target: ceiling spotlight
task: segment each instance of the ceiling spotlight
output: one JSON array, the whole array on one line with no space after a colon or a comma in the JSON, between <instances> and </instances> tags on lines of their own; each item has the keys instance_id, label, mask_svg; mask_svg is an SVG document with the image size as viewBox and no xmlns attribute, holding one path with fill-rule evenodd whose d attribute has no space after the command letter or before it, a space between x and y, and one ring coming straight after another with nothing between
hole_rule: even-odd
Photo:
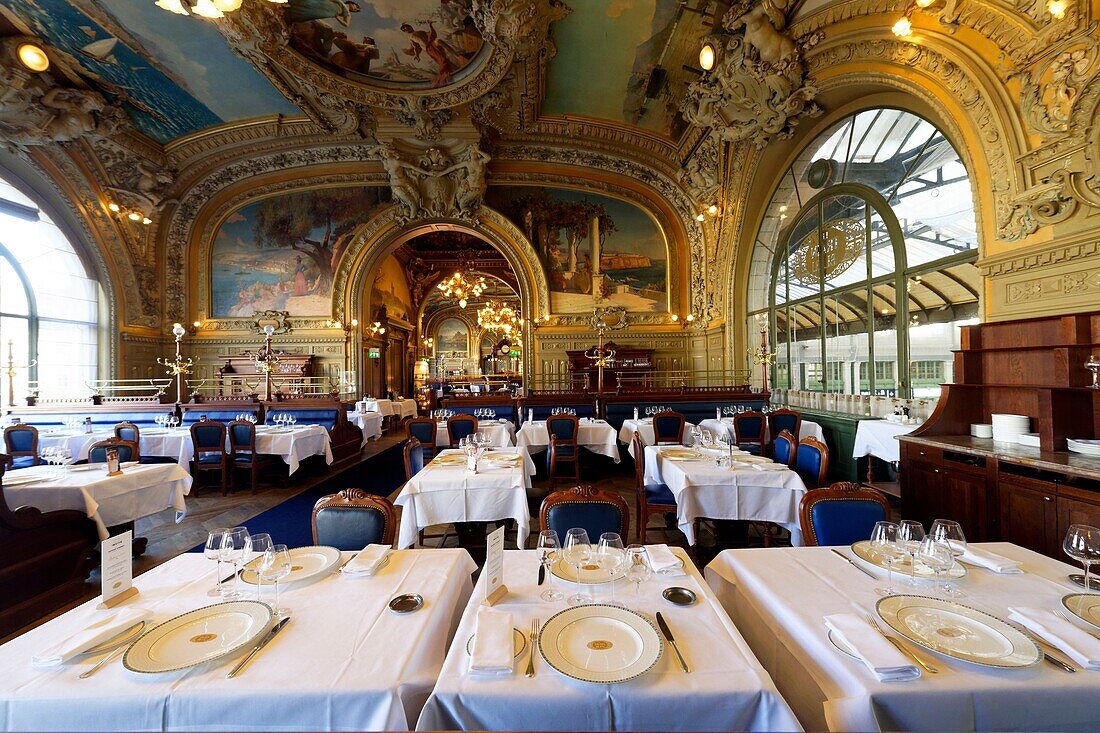
<instances>
[{"instance_id":1,"label":"ceiling spotlight","mask_svg":"<svg viewBox=\"0 0 1100 733\"><path fill-rule=\"evenodd\" d=\"M779 212L781 213L785 213L789 207L785 204L779 206Z\"/></svg>"},{"instance_id":2,"label":"ceiling spotlight","mask_svg":"<svg viewBox=\"0 0 1100 733\"><path fill-rule=\"evenodd\" d=\"M1068 8L1068 4L1067 0L1048 0L1047 5L1047 9L1053 17L1060 20L1064 18Z\"/></svg>"},{"instance_id":3,"label":"ceiling spotlight","mask_svg":"<svg viewBox=\"0 0 1100 733\"><path fill-rule=\"evenodd\" d=\"M912 33L912 26L908 17L902 16L892 27L892 32L898 37L909 37Z\"/></svg>"},{"instance_id":4,"label":"ceiling spotlight","mask_svg":"<svg viewBox=\"0 0 1100 733\"><path fill-rule=\"evenodd\" d=\"M189 15L190 14L186 6L183 5L182 0L156 0L155 5L163 9L176 14L185 15Z\"/></svg>"},{"instance_id":5,"label":"ceiling spotlight","mask_svg":"<svg viewBox=\"0 0 1100 733\"><path fill-rule=\"evenodd\" d=\"M150 225L152 222L151 218L145 217L143 218L142 219L142 224L145 225Z\"/></svg>"},{"instance_id":6,"label":"ceiling spotlight","mask_svg":"<svg viewBox=\"0 0 1100 733\"><path fill-rule=\"evenodd\" d=\"M703 44L699 53L699 62L700 66L705 72L709 72L714 68L716 59L716 51L714 45L708 41Z\"/></svg>"},{"instance_id":7,"label":"ceiling spotlight","mask_svg":"<svg viewBox=\"0 0 1100 733\"><path fill-rule=\"evenodd\" d=\"M45 50L37 44L30 42L23 42L17 48L17 56L20 62L29 70L35 72L44 72L49 68L50 62Z\"/></svg>"},{"instance_id":8,"label":"ceiling spotlight","mask_svg":"<svg viewBox=\"0 0 1100 733\"><path fill-rule=\"evenodd\" d=\"M237 10L241 7L243 0L213 0L213 3L217 9L223 12L232 12Z\"/></svg>"}]
</instances>

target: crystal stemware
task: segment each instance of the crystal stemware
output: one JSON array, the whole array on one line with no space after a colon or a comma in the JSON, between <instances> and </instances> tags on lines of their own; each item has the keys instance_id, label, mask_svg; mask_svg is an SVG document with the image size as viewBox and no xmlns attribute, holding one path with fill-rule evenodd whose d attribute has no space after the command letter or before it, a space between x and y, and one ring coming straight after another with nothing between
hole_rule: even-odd
<instances>
[{"instance_id":1,"label":"crystal stemware","mask_svg":"<svg viewBox=\"0 0 1100 733\"><path fill-rule=\"evenodd\" d=\"M887 567L887 583L885 587L875 587L877 594L884 596L894 595L896 592L893 587L893 566L900 558L901 550L898 545L898 525L888 521L880 521L875 524L870 540L871 550L880 561Z\"/></svg>"},{"instance_id":2,"label":"crystal stemware","mask_svg":"<svg viewBox=\"0 0 1100 733\"><path fill-rule=\"evenodd\" d=\"M949 572L954 565L955 560L950 548L945 542L939 541L931 534L927 534L919 546L917 556L921 562L929 567L935 576L939 578ZM949 581L945 581L941 587L944 594L948 596L952 595L952 587Z\"/></svg>"},{"instance_id":3,"label":"crystal stemware","mask_svg":"<svg viewBox=\"0 0 1100 733\"><path fill-rule=\"evenodd\" d=\"M562 551L565 561L573 565L578 585L580 580L581 567L591 560L592 548L587 532L582 528L571 528L567 532ZM578 588L576 592L567 599L571 605L576 605L591 602L591 598L585 594Z\"/></svg>"},{"instance_id":4,"label":"crystal stemware","mask_svg":"<svg viewBox=\"0 0 1100 733\"><path fill-rule=\"evenodd\" d=\"M559 601L564 598L564 593L555 589L553 579L552 567L561 549L557 533L553 530L544 530L539 533L537 547L540 553L540 561L545 570L545 575L548 588L539 596L545 601L550 602Z\"/></svg>"},{"instance_id":5,"label":"crystal stemware","mask_svg":"<svg viewBox=\"0 0 1100 733\"><path fill-rule=\"evenodd\" d=\"M1091 565L1100 561L1100 528L1081 524L1070 525L1063 543L1063 548L1067 555L1073 558L1082 564L1084 571L1084 583L1087 590L1093 590L1091 578Z\"/></svg>"},{"instance_id":6,"label":"crystal stemware","mask_svg":"<svg viewBox=\"0 0 1100 733\"><path fill-rule=\"evenodd\" d=\"M259 576L274 583L275 593L274 604L271 609L276 618L285 616L289 609L281 608L279 598L279 581L291 573L292 569L291 559L288 548L284 543L270 546L261 559Z\"/></svg>"},{"instance_id":7,"label":"crystal stemware","mask_svg":"<svg viewBox=\"0 0 1100 733\"><path fill-rule=\"evenodd\" d=\"M274 544L269 533L257 533L250 536L246 556L243 560L242 565L245 565L264 555ZM262 601L263 576L257 571L257 600Z\"/></svg>"},{"instance_id":8,"label":"crystal stemware","mask_svg":"<svg viewBox=\"0 0 1100 733\"><path fill-rule=\"evenodd\" d=\"M626 576L629 581L635 584L636 590L636 598L640 598L640 585L651 577L652 571L645 547L641 545L633 544L626 548Z\"/></svg>"},{"instance_id":9,"label":"crystal stemware","mask_svg":"<svg viewBox=\"0 0 1100 733\"><path fill-rule=\"evenodd\" d=\"M220 596L222 593L222 565L221 548L224 536L230 530L227 528L218 528L209 532L204 548L204 555L207 559L216 561L216 575L214 588L209 591L207 595L212 596Z\"/></svg>"},{"instance_id":10,"label":"crystal stemware","mask_svg":"<svg viewBox=\"0 0 1100 733\"><path fill-rule=\"evenodd\" d=\"M967 546L967 540L960 524L955 521L942 519L938 519L933 522L927 534L946 546L954 559L961 557L965 553ZM955 584L948 581L945 586L944 592L947 596L958 598L966 595Z\"/></svg>"},{"instance_id":11,"label":"crystal stemware","mask_svg":"<svg viewBox=\"0 0 1100 733\"><path fill-rule=\"evenodd\" d=\"M596 551L596 563L598 567L608 573L611 598L611 603L615 604L615 577L625 562L625 553L623 541L617 532L605 532L600 535Z\"/></svg>"},{"instance_id":12,"label":"crystal stemware","mask_svg":"<svg viewBox=\"0 0 1100 733\"><path fill-rule=\"evenodd\" d=\"M241 563L248 549L250 536L246 528L242 526L232 528L223 535L220 551L220 557L222 561L232 563L237 571L234 576L233 586L227 590L223 587L223 598L230 600L238 599L241 595L239 573Z\"/></svg>"},{"instance_id":13,"label":"crystal stemware","mask_svg":"<svg viewBox=\"0 0 1100 733\"><path fill-rule=\"evenodd\" d=\"M910 567L909 585L917 585L916 572L916 558L920 543L925 538L925 532L922 524L915 520L904 520L899 523L897 536L898 540L898 545L909 559Z\"/></svg>"}]
</instances>

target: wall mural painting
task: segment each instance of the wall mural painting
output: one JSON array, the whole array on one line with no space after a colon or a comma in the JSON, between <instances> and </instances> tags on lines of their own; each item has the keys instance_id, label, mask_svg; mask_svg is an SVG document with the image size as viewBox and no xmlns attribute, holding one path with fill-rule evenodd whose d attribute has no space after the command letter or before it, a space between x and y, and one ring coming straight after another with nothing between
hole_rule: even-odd
<instances>
[{"instance_id":1,"label":"wall mural painting","mask_svg":"<svg viewBox=\"0 0 1100 733\"><path fill-rule=\"evenodd\" d=\"M441 87L459 80L472 69L484 42L470 15L473 0L288 0L283 7L292 47L308 58L348 78L403 87Z\"/></svg>"},{"instance_id":2,"label":"wall mural painting","mask_svg":"<svg viewBox=\"0 0 1100 733\"><path fill-rule=\"evenodd\" d=\"M222 224L213 243L211 271L211 313L213 317L244 317L261 310L283 310L300 317L330 316L333 277L340 258L361 223L366 221L380 207L390 202L389 187L359 187L315 190L275 196L245 205L233 213Z\"/></svg>"},{"instance_id":3,"label":"wall mural painting","mask_svg":"<svg viewBox=\"0 0 1100 733\"><path fill-rule=\"evenodd\" d=\"M469 348L469 331L467 325L461 320L450 318L445 320L440 324L436 338L435 349L437 354L457 355L463 357L468 356Z\"/></svg>"},{"instance_id":4,"label":"wall mural painting","mask_svg":"<svg viewBox=\"0 0 1100 733\"><path fill-rule=\"evenodd\" d=\"M490 205L506 214L523 231L537 251L545 269L551 294L551 308L554 313L590 312L595 306L621 306L633 312L667 312L667 247L663 233L656 223L644 210L630 203L604 196L563 189L516 186L490 188L486 198Z\"/></svg>"},{"instance_id":5,"label":"wall mural painting","mask_svg":"<svg viewBox=\"0 0 1100 733\"><path fill-rule=\"evenodd\" d=\"M371 319L378 317L378 310L383 307L388 318L409 322L413 321L413 299L407 280L404 266L391 254L384 260L374 281L371 292L370 307Z\"/></svg>"}]
</instances>

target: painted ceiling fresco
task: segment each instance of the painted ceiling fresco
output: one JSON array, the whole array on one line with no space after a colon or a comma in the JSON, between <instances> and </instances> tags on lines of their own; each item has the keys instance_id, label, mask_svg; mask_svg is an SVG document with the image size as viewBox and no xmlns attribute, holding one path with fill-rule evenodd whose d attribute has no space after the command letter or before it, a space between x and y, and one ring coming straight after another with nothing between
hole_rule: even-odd
<instances>
[{"instance_id":1,"label":"painted ceiling fresco","mask_svg":"<svg viewBox=\"0 0 1100 733\"><path fill-rule=\"evenodd\" d=\"M483 46L481 35L470 17L471 0L287 0L282 10L293 47L308 58L349 78L399 87L441 87L458 80L472 68Z\"/></svg>"},{"instance_id":2,"label":"painted ceiling fresco","mask_svg":"<svg viewBox=\"0 0 1100 733\"><path fill-rule=\"evenodd\" d=\"M253 67L233 53L219 32L206 22L165 12L150 2L134 0L100 0L94 19L65 0L4 0L5 7L30 26L33 32L70 57L66 60L95 88L111 99L123 101L137 128L160 143L225 121L274 113L300 114L299 110L278 93Z\"/></svg>"}]
</instances>

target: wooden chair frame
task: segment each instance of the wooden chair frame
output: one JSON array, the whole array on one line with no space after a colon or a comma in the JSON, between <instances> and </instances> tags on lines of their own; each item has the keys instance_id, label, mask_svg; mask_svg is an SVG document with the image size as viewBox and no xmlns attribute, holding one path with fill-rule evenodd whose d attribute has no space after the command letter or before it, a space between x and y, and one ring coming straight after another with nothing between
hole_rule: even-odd
<instances>
[{"instance_id":1,"label":"wooden chair frame","mask_svg":"<svg viewBox=\"0 0 1100 733\"><path fill-rule=\"evenodd\" d=\"M644 470L645 462L644 448L640 435L635 431L632 440L632 444L635 460L636 495L637 531L637 539L641 542L645 541L648 531L649 518L656 513L661 515L677 511L676 505L650 504L647 499L645 489Z\"/></svg>"},{"instance_id":2,"label":"wooden chair frame","mask_svg":"<svg viewBox=\"0 0 1100 733\"><path fill-rule=\"evenodd\" d=\"M395 537L397 525L397 519L396 512L392 503L384 497L368 493L358 488L348 488L337 493L321 497L316 503L312 511L311 517L313 542L319 544L316 519L319 511L323 509L338 510L354 510L368 508L380 510L383 514L384 522L381 543L392 547Z\"/></svg>"},{"instance_id":3,"label":"wooden chair frame","mask_svg":"<svg viewBox=\"0 0 1100 733\"><path fill-rule=\"evenodd\" d=\"M426 453L433 456L438 450L437 442L438 438L438 425L435 419L428 417L419 417L408 418L404 423L406 438L413 439L417 439ZM428 445L414 436L411 431L412 424L426 424L431 426L431 430L432 438L431 445ZM448 432L448 442L450 442L450 436Z\"/></svg>"},{"instance_id":4,"label":"wooden chair frame","mask_svg":"<svg viewBox=\"0 0 1100 733\"><path fill-rule=\"evenodd\" d=\"M406 481L410 480L413 475L410 459L411 452L415 447L419 447L423 448L423 444L419 440L411 436L406 439L403 449L403 457Z\"/></svg>"},{"instance_id":5,"label":"wooden chair frame","mask_svg":"<svg viewBox=\"0 0 1100 733\"><path fill-rule=\"evenodd\" d=\"M836 501L865 500L877 502L883 507L884 517L889 518L892 511L888 500L882 493L874 489L851 482L838 482L827 487L812 489L803 496L799 505L799 521L805 546L818 546L818 539L811 518L812 507L820 501Z\"/></svg>"},{"instance_id":6,"label":"wooden chair frame","mask_svg":"<svg viewBox=\"0 0 1100 733\"><path fill-rule=\"evenodd\" d=\"M753 410L735 414L733 418L733 422L735 437L738 445L748 444L759 445L763 456L766 446L765 435L768 424L767 417L764 413ZM760 433L757 439L743 439L740 427L741 422L751 418L760 418Z\"/></svg>"},{"instance_id":7,"label":"wooden chair frame","mask_svg":"<svg viewBox=\"0 0 1100 733\"><path fill-rule=\"evenodd\" d=\"M549 442L548 448L549 456L548 480L551 488L556 486L558 462L573 464L573 473L567 477L574 481L580 481L579 460L579 453L580 449L579 438L580 421L576 415L559 414L548 416L546 420L546 426ZM564 421L573 423L573 440L563 440L554 435L550 427L551 421ZM558 454L559 448L572 446L573 450L572 456Z\"/></svg>"},{"instance_id":8,"label":"wooden chair frame","mask_svg":"<svg viewBox=\"0 0 1100 733\"><path fill-rule=\"evenodd\" d=\"M788 442L790 446L788 463L787 464L788 468L793 467L796 456L797 442L788 430L783 430L773 439L773 444L777 443L781 440ZM775 455L775 451L773 449L773 455Z\"/></svg>"},{"instance_id":9,"label":"wooden chair frame","mask_svg":"<svg viewBox=\"0 0 1100 733\"><path fill-rule=\"evenodd\" d=\"M791 433L796 442L799 440L802 419L799 412L785 408L781 408L772 411L766 414L766 418L770 442L773 444L778 435L782 430L777 431L775 428L775 422L774 418L779 417L792 416L796 417L795 428Z\"/></svg>"},{"instance_id":10,"label":"wooden chair frame","mask_svg":"<svg viewBox=\"0 0 1100 733\"><path fill-rule=\"evenodd\" d=\"M580 485L572 488L551 492L542 502L539 515L540 529L544 531L548 529L548 512L554 505L564 503L575 503L606 504L614 506L619 510L621 518L619 532L620 537L625 538L629 536L629 508L625 500L618 493L595 489L590 485Z\"/></svg>"},{"instance_id":11,"label":"wooden chair frame","mask_svg":"<svg viewBox=\"0 0 1100 733\"><path fill-rule=\"evenodd\" d=\"M132 452L130 461L140 461L140 453L139 444L133 441L129 441L118 438L110 438L95 442L88 449L89 457L88 462L91 463L91 454L92 450L102 447L107 449L116 448L123 446L129 446Z\"/></svg>"},{"instance_id":12,"label":"wooden chair frame","mask_svg":"<svg viewBox=\"0 0 1100 733\"><path fill-rule=\"evenodd\" d=\"M224 447L229 433L225 424L217 421L208 420L204 421L199 420L191 425L190 430L194 454L192 461L192 476L197 480L201 471L211 471L216 470L220 471L222 496L226 496L228 492L228 461L229 455ZM221 428L221 442L219 447L199 447L195 430L201 426L217 426ZM200 463L200 458L204 453L219 453L221 457L219 463Z\"/></svg>"},{"instance_id":13,"label":"wooden chair frame","mask_svg":"<svg viewBox=\"0 0 1100 733\"><path fill-rule=\"evenodd\" d=\"M123 439L119 432L124 429L130 429L134 431L135 441L140 447L140 428L135 423L126 421L115 424L113 431L114 437L121 440Z\"/></svg>"},{"instance_id":14,"label":"wooden chair frame","mask_svg":"<svg viewBox=\"0 0 1100 733\"><path fill-rule=\"evenodd\" d=\"M686 421L685 415L672 410L666 410L652 415L652 424L654 432L654 440L656 445L667 444L682 444ZM657 422L658 418L667 418L674 417L679 418L679 429L677 435L673 438L662 438L657 433Z\"/></svg>"},{"instance_id":15,"label":"wooden chair frame","mask_svg":"<svg viewBox=\"0 0 1100 733\"><path fill-rule=\"evenodd\" d=\"M479 428L477 418L471 415L463 414L458 414L447 419L447 428L448 446L451 448L458 448L458 442L454 437L451 426L453 421L473 421L473 428L471 435L477 433Z\"/></svg>"},{"instance_id":16,"label":"wooden chair frame","mask_svg":"<svg viewBox=\"0 0 1100 733\"><path fill-rule=\"evenodd\" d=\"M257 491L258 477L260 468L266 464L271 465L274 461L273 457L263 456L256 451L256 439L255 424L248 421L234 420L227 424L226 431L230 447L228 461L230 476L230 483L235 489L236 479L236 470L239 466L236 460L237 454L248 454L252 457L249 462L251 491L254 495ZM237 443L234 439L233 426L244 426L252 428L250 432L251 437L249 443L245 444Z\"/></svg>"},{"instance_id":17,"label":"wooden chair frame","mask_svg":"<svg viewBox=\"0 0 1100 733\"><path fill-rule=\"evenodd\" d=\"M40 465L42 461L38 453L39 445L39 434L37 428L32 425L22 423L9 426L4 429L4 446L6 454L9 459L9 465L13 465L15 459L20 457L33 456L33 465ZM14 451L10 450L10 443L8 437L11 432L20 431L30 431L33 435L31 451Z\"/></svg>"},{"instance_id":18,"label":"wooden chair frame","mask_svg":"<svg viewBox=\"0 0 1100 733\"><path fill-rule=\"evenodd\" d=\"M817 478L816 486L807 488L817 488L823 486L828 472L829 464L829 454L827 446L824 443L812 436L808 437L799 441L798 445L810 445L819 451L821 455L821 463ZM792 466L797 466L797 451L792 461Z\"/></svg>"}]
</instances>

